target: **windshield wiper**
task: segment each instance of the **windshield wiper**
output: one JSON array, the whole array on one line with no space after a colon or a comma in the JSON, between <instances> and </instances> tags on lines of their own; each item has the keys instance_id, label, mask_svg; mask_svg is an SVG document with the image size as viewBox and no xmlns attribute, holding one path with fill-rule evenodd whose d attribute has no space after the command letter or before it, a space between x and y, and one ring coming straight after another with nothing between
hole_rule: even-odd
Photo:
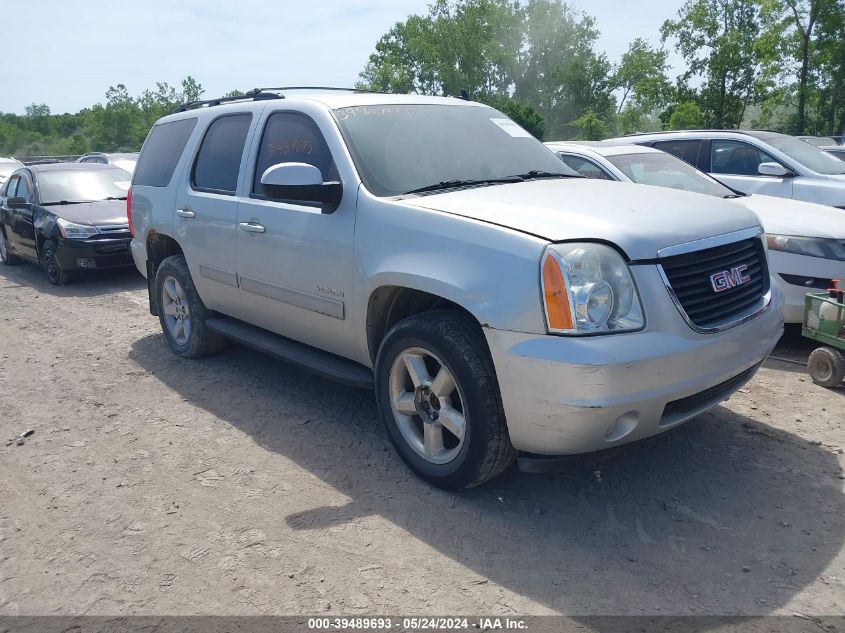
<instances>
[{"instance_id":1,"label":"windshield wiper","mask_svg":"<svg viewBox=\"0 0 845 633\"><path fill-rule=\"evenodd\" d=\"M556 172L552 172L540 170L533 170L513 176L523 179L556 178L582 178L585 176L576 173L570 174Z\"/></svg>"},{"instance_id":2,"label":"windshield wiper","mask_svg":"<svg viewBox=\"0 0 845 633\"><path fill-rule=\"evenodd\" d=\"M80 200L59 200L61 201L44 202L41 206L63 205L80 204L88 203L92 201Z\"/></svg>"},{"instance_id":3,"label":"windshield wiper","mask_svg":"<svg viewBox=\"0 0 845 633\"><path fill-rule=\"evenodd\" d=\"M109 196L105 198L103 199L105 200L126 200L128 196Z\"/></svg>"},{"instance_id":4,"label":"windshield wiper","mask_svg":"<svg viewBox=\"0 0 845 633\"><path fill-rule=\"evenodd\" d=\"M721 197L724 199L733 199L737 198L746 197L747 194L727 194Z\"/></svg>"},{"instance_id":5,"label":"windshield wiper","mask_svg":"<svg viewBox=\"0 0 845 633\"><path fill-rule=\"evenodd\" d=\"M443 181L410 190L402 193L404 195L462 187L479 186L494 184L500 184L522 182L523 178L519 176L511 176L503 178L456 180Z\"/></svg>"}]
</instances>

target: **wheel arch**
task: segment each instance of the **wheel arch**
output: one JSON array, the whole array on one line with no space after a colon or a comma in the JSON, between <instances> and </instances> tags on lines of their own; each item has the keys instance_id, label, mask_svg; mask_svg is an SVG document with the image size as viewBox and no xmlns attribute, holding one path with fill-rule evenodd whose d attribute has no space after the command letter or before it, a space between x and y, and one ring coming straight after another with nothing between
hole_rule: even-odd
<instances>
[{"instance_id":1,"label":"wheel arch","mask_svg":"<svg viewBox=\"0 0 845 633\"><path fill-rule=\"evenodd\" d=\"M482 329L485 325L473 312L447 293L423 289L415 284L389 284L381 285L372 290L367 300L366 329L367 347L369 356L374 365L380 345L386 334L394 324L407 317L436 309L450 309L463 313L472 319Z\"/></svg>"},{"instance_id":2,"label":"wheel arch","mask_svg":"<svg viewBox=\"0 0 845 633\"><path fill-rule=\"evenodd\" d=\"M153 229L147 234L145 242L147 257L146 263L147 271L148 292L150 311L151 315L158 316L157 303L155 299L153 291L156 273L162 261L171 256L176 255L184 255L184 251L178 241L171 236L157 231Z\"/></svg>"}]
</instances>

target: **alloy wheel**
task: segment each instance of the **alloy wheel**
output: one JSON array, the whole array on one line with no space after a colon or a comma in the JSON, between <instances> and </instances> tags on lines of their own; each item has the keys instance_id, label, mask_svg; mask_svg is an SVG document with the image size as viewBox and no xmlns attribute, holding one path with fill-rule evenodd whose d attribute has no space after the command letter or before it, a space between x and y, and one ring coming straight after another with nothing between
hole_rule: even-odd
<instances>
[{"instance_id":1,"label":"alloy wheel","mask_svg":"<svg viewBox=\"0 0 845 633\"><path fill-rule=\"evenodd\" d=\"M163 281L161 302L168 331L174 341L179 345L186 345L191 335L192 325L189 306L187 296L183 287L175 277L169 276Z\"/></svg>"},{"instance_id":2,"label":"alloy wheel","mask_svg":"<svg viewBox=\"0 0 845 633\"><path fill-rule=\"evenodd\" d=\"M452 373L442 360L426 349L416 347L407 349L397 355L392 365L389 377L390 400L393 417L403 438L417 454L430 463L442 465L456 458L464 444L467 428L463 397L459 386Z\"/></svg>"}]
</instances>

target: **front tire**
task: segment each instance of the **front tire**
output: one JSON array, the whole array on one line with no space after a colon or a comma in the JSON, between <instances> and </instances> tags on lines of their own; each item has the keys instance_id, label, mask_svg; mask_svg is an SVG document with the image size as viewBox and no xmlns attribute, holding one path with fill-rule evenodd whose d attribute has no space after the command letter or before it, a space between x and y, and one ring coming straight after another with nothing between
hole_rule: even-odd
<instances>
[{"instance_id":1,"label":"front tire","mask_svg":"<svg viewBox=\"0 0 845 633\"><path fill-rule=\"evenodd\" d=\"M63 268L60 263L57 256L57 246L55 242L51 240L45 242L41 250L41 259L42 267L50 283L57 286L65 285L70 282L71 278L70 272Z\"/></svg>"},{"instance_id":2,"label":"front tire","mask_svg":"<svg viewBox=\"0 0 845 633\"><path fill-rule=\"evenodd\" d=\"M5 231L4 227L0 226L0 260L4 265L11 266L21 264L21 258L10 252L8 243L5 235Z\"/></svg>"},{"instance_id":3,"label":"front tire","mask_svg":"<svg viewBox=\"0 0 845 633\"><path fill-rule=\"evenodd\" d=\"M226 339L213 332L207 327L208 311L198 294L194 285L186 261L182 255L167 257L159 266L156 273L154 288L161 327L171 349L175 354L187 358L197 358L220 352L226 345Z\"/></svg>"},{"instance_id":4,"label":"front tire","mask_svg":"<svg viewBox=\"0 0 845 633\"><path fill-rule=\"evenodd\" d=\"M495 371L486 341L477 323L468 316L456 311L437 310L409 317L396 324L383 339L376 361L376 395L380 415L394 447L411 470L421 478L440 488L455 489L476 486L501 474L515 459L516 453L510 441Z\"/></svg>"}]
</instances>

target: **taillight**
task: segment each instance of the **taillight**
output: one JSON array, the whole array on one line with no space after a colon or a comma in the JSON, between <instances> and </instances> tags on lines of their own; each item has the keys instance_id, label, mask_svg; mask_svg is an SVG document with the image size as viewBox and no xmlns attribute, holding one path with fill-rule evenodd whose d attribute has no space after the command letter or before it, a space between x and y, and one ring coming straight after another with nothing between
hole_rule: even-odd
<instances>
[{"instance_id":1,"label":"taillight","mask_svg":"<svg viewBox=\"0 0 845 633\"><path fill-rule=\"evenodd\" d=\"M132 217L131 205L132 193L132 188L130 187L127 192L126 203L126 210L129 229L131 235L134 239L135 234Z\"/></svg>"}]
</instances>

